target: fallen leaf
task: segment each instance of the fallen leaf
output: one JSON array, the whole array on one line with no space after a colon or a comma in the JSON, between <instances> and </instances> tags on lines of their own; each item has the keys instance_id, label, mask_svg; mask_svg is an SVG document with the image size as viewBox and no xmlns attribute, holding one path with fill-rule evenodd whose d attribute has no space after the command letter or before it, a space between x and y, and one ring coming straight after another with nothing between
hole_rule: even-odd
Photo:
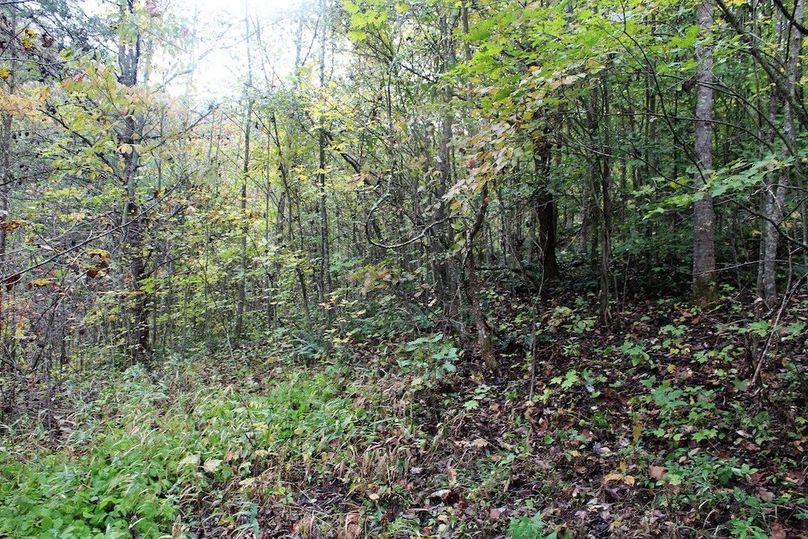
<instances>
[{"instance_id":1,"label":"fallen leaf","mask_svg":"<svg viewBox=\"0 0 808 539\"><path fill-rule=\"evenodd\" d=\"M430 496L431 498L435 498L444 499L448 497L452 490L448 489L439 489L441 490L434 491Z\"/></svg>"},{"instance_id":2,"label":"fallen leaf","mask_svg":"<svg viewBox=\"0 0 808 539\"><path fill-rule=\"evenodd\" d=\"M661 466L655 466L651 465L653 466L649 466L648 471L650 477L660 482L664 476L666 472L666 468Z\"/></svg>"},{"instance_id":3,"label":"fallen leaf","mask_svg":"<svg viewBox=\"0 0 808 539\"><path fill-rule=\"evenodd\" d=\"M219 459L209 459L204 462L203 468L206 472L211 473L215 472L219 467L222 461Z\"/></svg>"},{"instance_id":4,"label":"fallen leaf","mask_svg":"<svg viewBox=\"0 0 808 539\"><path fill-rule=\"evenodd\" d=\"M634 485L636 481L635 477L634 477L630 475L625 475L623 478L623 482L629 486L633 486Z\"/></svg>"},{"instance_id":5,"label":"fallen leaf","mask_svg":"<svg viewBox=\"0 0 808 539\"><path fill-rule=\"evenodd\" d=\"M771 526L770 533L770 539L786 539L787 535L786 531L783 526L779 523L775 523Z\"/></svg>"},{"instance_id":6,"label":"fallen leaf","mask_svg":"<svg viewBox=\"0 0 808 539\"><path fill-rule=\"evenodd\" d=\"M200 455L195 454L193 455L189 455L184 458L178 463L177 467L180 468L191 465L194 466L198 466L200 461Z\"/></svg>"},{"instance_id":7,"label":"fallen leaf","mask_svg":"<svg viewBox=\"0 0 808 539\"><path fill-rule=\"evenodd\" d=\"M619 473L610 473L603 477L603 483L607 483L611 481L621 481L623 477L623 474Z\"/></svg>"},{"instance_id":8,"label":"fallen leaf","mask_svg":"<svg viewBox=\"0 0 808 539\"><path fill-rule=\"evenodd\" d=\"M346 515L346 516L341 536L344 539L356 539L359 535L359 512L353 512Z\"/></svg>"},{"instance_id":9,"label":"fallen leaf","mask_svg":"<svg viewBox=\"0 0 808 539\"><path fill-rule=\"evenodd\" d=\"M483 448L489 445L489 443L486 439L478 438L476 439L470 443L470 447L479 448Z\"/></svg>"},{"instance_id":10,"label":"fallen leaf","mask_svg":"<svg viewBox=\"0 0 808 539\"><path fill-rule=\"evenodd\" d=\"M614 481L620 481L632 487L635 484L636 480L633 476L629 475L625 475L621 473L616 473L612 472L603 477L603 483L608 483Z\"/></svg>"},{"instance_id":11,"label":"fallen leaf","mask_svg":"<svg viewBox=\"0 0 808 539\"><path fill-rule=\"evenodd\" d=\"M252 477L241 480L239 483L240 487L245 488L249 487L255 483L256 479L255 477Z\"/></svg>"},{"instance_id":12,"label":"fallen leaf","mask_svg":"<svg viewBox=\"0 0 808 539\"><path fill-rule=\"evenodd\" d=\"M776 495L772 492L768 490L759 487L758 492L758 497L762 500L766 502L770 502L774 500L775 496Z\"/></svg>"}]
</instances>

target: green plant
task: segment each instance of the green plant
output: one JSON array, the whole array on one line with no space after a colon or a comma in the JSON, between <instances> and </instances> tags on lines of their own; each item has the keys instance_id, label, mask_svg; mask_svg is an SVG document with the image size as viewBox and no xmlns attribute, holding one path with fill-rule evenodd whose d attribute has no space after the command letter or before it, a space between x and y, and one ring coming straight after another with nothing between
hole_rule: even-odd
<instances>
[{"instance_id":1,"label":"green plant","mask_svg":"<svg viewBox=\"0 0 808 539\"><path fill-rule=\"evenodd\" d=\"M556 531L547 532L542 517L541 513L537 513L531 517L525 516L516 517L511 520L508 531L509 535L512 539L557 539L559 536Z\"/></svg>"},{"instance_id":2,"label":"green plant","mask_svg":"<svg viewBox=\"0 0 808 539\"><path fill-rule=\"evenodd\" d=\"M359 434L365 413L348 398L338 396L334 377L297 375L279 381L265 395L248 394L208 379L204 385L197 374L184 366L175 373L190 390L173 395L167 378L155 385L142 367L132 368L118 378L108 392L98 398L99 416L94 426L69 441L82 443L50 454L36 452L29 456L0 454L0 536L97 537L163 537L203 492L214 499L222 495L221 488L233 479L246 490L271 454L274 462L305 462L326 478L335 472L323 454L336 455ZM240 521L255 524L254 511L246 499L237 504ZM236 518L218 511L214 515L226 520ZM241 492L237 489L230 495L239 502ZM362 435L372 440L370 432Z\"/></svg>"},{"instance_id":3,"label":"green plant","mask_svg":"<svg viewBox=\"0 0 808 539\"><path fill-rule=\"evenodd\" d=\"M446 338L442 333L438 333L413 340L404 344L402 349L405 354L396 361L404 373L412 373L416 375L413 385L431 384L444 378L447 374L454 373L457 368L455 363L459 356L459 350L450 339Z\"/></svg>"},{"instance_id":4,"label":"green plant","mask_svg":"<svg viewBox=\"0 0 808 539\"><path fill-rule=\"evenodd\" d=\"M642 364L647 364L653 368L654 364L650 359L650 355L644 350L644 344L640 341L634 341L626 339L620 347L619 350L631 360L633 366L638 366Z\"/></svg>"}]
</instances>

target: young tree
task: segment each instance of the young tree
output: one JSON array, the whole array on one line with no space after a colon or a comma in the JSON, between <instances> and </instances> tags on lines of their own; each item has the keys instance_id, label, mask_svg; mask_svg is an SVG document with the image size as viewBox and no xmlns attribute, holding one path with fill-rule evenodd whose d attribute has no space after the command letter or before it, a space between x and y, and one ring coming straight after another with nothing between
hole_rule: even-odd
<instances>
[{"instance_id":1,"label":"young tree","mask_svg":"<svg viewBox=\"0 0 808 539\"><path fill-rule=\"evenodd\" d=\"M696 76L695 143L696 172L694 178L694 186L699 191L697 199L694 204L693 223L693 292L697 302L710 302L714 296L715 274L715 213L708 183L713 166L713 116L714 112L713 93L713 51L712 34L714 5L712 0L702 0L697 7L697 18L699 29L699 40L696 47L696 56L698 64Z\"/></svg>"}]
</instances>

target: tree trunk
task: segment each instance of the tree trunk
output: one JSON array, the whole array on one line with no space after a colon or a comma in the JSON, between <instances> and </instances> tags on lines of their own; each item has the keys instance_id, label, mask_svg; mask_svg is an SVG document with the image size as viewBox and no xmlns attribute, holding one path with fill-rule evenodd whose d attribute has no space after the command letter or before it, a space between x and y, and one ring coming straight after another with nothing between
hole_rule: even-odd
<instances>
[{"instance_id":1,"label":"tree trunk","mask_svg":"<svg viewBox=\"0 0 808 539\"><path fill-rule=\"evenodd\" d=\"M536 210L539 232L539 246L541 253L544 280L552 280L560 276L557 260L557 223L555 199L549 188L550 154L549 145L547 150L542 152L535 160L535 168L541 177L537 179L540 183L536 197ZM528 240L532 246L532 238L529 234Z\"/></svg>"},{"instance_id":2,"label":"tree trunk","mask_svg":"<svg viewBox=\"0 0 808 539\"><path fill-rule=\"evenodd\" d=\"M777 266L777 253L779 245L779 233L777 229L783 220L786 191L790 182L790 168L783 168L773 181L767 181L765 195L764 213L766 217L762 224L762 244L761 253L762 269L761 290L765 305L771 309L777 304L778 295L776 278ZM783 105L783 132L784 142L782 152L784 159L795 158L792 154L792 149L796 147L797 140L792 103L796 97L796 86L799 73L799 59L802 37L798 29L790 24L778 10L775 17L780 44L783 49L782 60L786 70L785 77L786 89L791 98L782 99ZM794 22L801 24L804 13L804 0L797 0L793 13ZM778 100L775 90L772 96L772 107L776 112ZM799 167L799 163L795 161L794 167ZM776 113L772 115L776 120Z\"/></svg>"},{"instance_id":3,"label":"tree trunk","mask_svg":"<svg viewBox=\"0 0 808 539\"><path fill-rule=\"evenodd\" d=\"M488 184L482 186L480 206L476 213L475 220L471 227L466 230L463 263L464 276L463 283L463 289L470 308L477 333L477 338L480 355L487 366L495 371L499 366L493 352L493 336L484 314L479 296L480 288L476 270L474 250L474 241L483 225L489 202L488 195Z\"/></svg>"},{"instance_id":4,"label":"tree trunk","mask_svg":"<svg viewBox=\"0 0 808 539\"><path fill-rule=\"evenodd\" d=\"M129 262L130 297L131 301L130 312L131 320L129 344L132 362L136 364L147 363L151 357L149 316L150 296L143 288L143 280L147 277L146 266L146 253L144 252L145 216L141 214L142 209L139 203L137 189L140 164L140 156L136 144L136 134L140 120L133 112L124 117L123 130L119 136L119 147L123 147L124 163L122 182L126 190L126 201L122 219L126 223L125 230L124 250ZM132 44L119 44L118 59L120 69L119 80L122 85L132 88L138 84L142 37L138 31ZM122 8L127 19L133 18L136 10L134 0L128 0Z\"/></svg>"},{"instance_id":5,"label":"tree trunk","mask_svg":"<svg viewBox=\"0 0 808 539\"><path fill-rule=\"evenodd\" d=\"M319 203L320 253L319 276L320 298L321 303L326 301L327 296L331 293L333 286L330 272L329 239L329 227L327 206L326 177L325 173L326 161L325 151L327 143L324 122L322 116L319 120L318 139L318 173ZM327 0L321 0L323 23L321 28L319 78L320 87L324 88L326 82L325 69L326 30Z\"/></svg>"},{"instance_id":6,"label":"tree trunk","mask_svg":"<svg viewBox=\"0 0 808 539\"><path fill-rule=\"evenodd\" d=\"M244 94L246 103L245 120L245 146L242 170L242 181L240 191L240 217L242 221L240 244L240 269L234 336L237 343L243 337L244 327L244 316L246 300L247 246L248 226L249 222L247 212L247 185L249 176L251 137L253 100L252 96L252 67L249 13L245 6L245 35L247 54L247 78L245 82Z\"/></svg>"},{"instance_id":7,"label":"tree trunk","mask_svg":"<svg viewBox=\"0 0 808 539\"><path fill-rule=\"evenodd\" d=\"M600 323L607 328L611 323L610 296L610 266L611 244L611 158L612 151L609 118L610 120L610 102L607 81L604 77L602 84L603 115L606 120L603 133L603 142L597 162L599 166L600 216L601 216L600 239L599 284L599 309Z\"/></svg>"},{"instance_id":8,"label":"tree trunk","mask_svg":"<svg viewBox=\"0 0 808 539\"><path fill-rule=\"evenodd\" d=\"M710 41L713 22L713 0L704 0L697 6L697 16L699 27L700 39L696 47L696 54L698 65L696 76L695 155L698 167L694 185L703 197L694 203L693 284L693 294L698 303L709 303L715 299L715 250L714 227L715 216L711 194L705 187L712 167L713 101L713 46Z\"/></svg>"},{"instance_id":9,"label":"tree trunk","mask_svg":"<svg viewBox=\"0 0 808 539\"><path fill-rule=\"evenodd\" d=\"M6 257L10 216L11 176L10 172L11 164L13 118L11 112L4 110L0 114L0 275L6 275ZM8 94L12 95L15 89L16 49L16 16L12 16L8 24L9 35L4 37L9 41L6 52L8 56L8 63L11 72L6 82ZM0 285L0 345L4 342L5 321L4 287Z\"/></svg>"},{"instance_id":10,"label":"tree trunk","mask_svg":"<svg viewBox=\"0 0 808 539\"><path fill-rule=\"evenodd\" d=\"M451 146L453 135L453 123L454 119L451 110L451 88L447 87L443 93L443 103L444 109L442 114L438 144L438 163L439 181L435 195L434 210L432 214L432 222L440 223L431 229L429 243L435 282L436 295L441 304L444 315L451 316L451 303L455 294L455 290L453 286L447 256L447 245L449 241L448 227L445 222L446 218L445 202L443 198L452 182L451 151ZM451 31L445 16L441 16L439 24L444 47L443 56L440 60L443 64L442 71L448 71L450 59L453 55L451 40Z\"/></svg>"}]
</instances>

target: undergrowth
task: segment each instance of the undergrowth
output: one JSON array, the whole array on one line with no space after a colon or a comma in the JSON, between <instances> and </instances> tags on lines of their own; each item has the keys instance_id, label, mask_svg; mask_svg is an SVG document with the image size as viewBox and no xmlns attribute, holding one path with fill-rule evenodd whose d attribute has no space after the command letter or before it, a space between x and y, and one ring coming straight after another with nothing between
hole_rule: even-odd
<instances>
[{"instance_id":1,"label":"undergrowth","mask_svg":"<svg viewBox=\"0 0 808 539\"><path fill-rule=\"evenodd\" d=\"M270 466L290 467L288 463L311 463L336 446L352 439L367 413L346 398L338 396L333 378L323 373L311 376L300 372L275 384L264 394L249 391L250 375L246 372L232 383L201 378L191 366L178 366L153 383L141 368L131 368L109 386L93 405L98 415L89 414L89 422L70 432L59 451L38 450L28 455L25 447L7 448L0 458L0 535L23 537L158 537L167 533L186 531L192 520L187 518L213 495L218 503L226 497L249 500L256 475ZM222 510L218 516L234 524L239 515L227 515Z\"/></svg>"},{"instance_id":2,"label":"undergrowth","mask_svg":"<svg viewBox=\"0 0 808 539\"><path fill-rule=\"evenodd\" d=\"M521 538L681 536L795 537L807 529L808 509L805 481L808 418L805 412L804 336L797 330L808 307L783 323L781 345L768 361L761 392L750 392L744 335L761 330L740 318L737 310L709 318L669 299L652 302L623 313L623 331L598 334L585 300L576 298L547 309L534 336L527 303L499 301L507 310L497 315L536 358L519 350L499 352L504 371L488 373L464 354L449 335L424 331L370 338L356 329L310 348L304 336L277 335L277 344L242 351L238 357L207 356L167 363L154 373L138 368L66 385L64 395L79 387L70 415L57 417L58 429L9 433L0 453L0 537L241 537L290 534L305 538L513 537ZM313 358L300 348L321 350Z\"/></svg>"}]
</instances>

